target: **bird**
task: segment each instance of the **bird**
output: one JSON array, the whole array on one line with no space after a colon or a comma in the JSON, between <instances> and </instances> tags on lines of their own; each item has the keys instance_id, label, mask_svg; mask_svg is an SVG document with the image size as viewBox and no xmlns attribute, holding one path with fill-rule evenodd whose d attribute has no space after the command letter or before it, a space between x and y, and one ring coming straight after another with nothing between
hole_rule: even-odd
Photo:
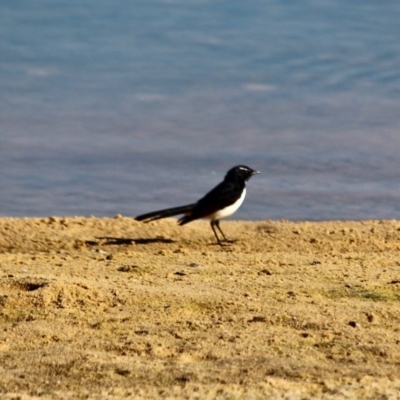
<instances>
[{"instance_id":1,"label":"bird","mask_svg":"<svg viewBox=\"0 0 400 400\"><path fill-rule=\"evenodd\" d=\"M138 221L149 222L165 218L183 214L183 215L178 221L178 225L184 225L198 219L209 219L211 227L215 236L218 245L224 245L223 241L226 242L234 242L226 237L220 226L220 219L227 217L236 212L243 202L246 194L246 186L247 182L252 176L261 173L245 165L237 165L230 169L226 174L224 180L215 187L195 203L154 211L134 217ZM216 227L222 236L222 241L217 235Z\"/></svg>"}]
</instances>

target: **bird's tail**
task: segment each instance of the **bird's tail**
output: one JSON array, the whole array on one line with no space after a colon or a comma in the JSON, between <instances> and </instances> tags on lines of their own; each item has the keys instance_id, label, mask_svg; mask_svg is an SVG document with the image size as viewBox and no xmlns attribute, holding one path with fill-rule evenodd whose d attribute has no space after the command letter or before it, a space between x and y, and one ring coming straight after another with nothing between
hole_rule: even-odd
<instances>
[{"instance_id":1,"label":"bird's tail","mask_svg":"<svg viewBox=\"0 0 400 400\"><path fill-rule=\"evenodd\" d=\"M140 221L149 222L181 214L187 214L187 215L191 213L195 205L196 204L191 204L183 206L182 206L166 209L156 211L140 215L136 217L135 216L135 220Z\"/></svg>"},{"instance_id":2,"label":"bird's tail","mask_svg":"<svg viewBox=\"0 0 400 400\"><path fill-rule=\"evenodd\" d=\"M178 220L178 224L180 225L184 225L194 220L192 217L191 213L189 214L187 214L183 216Z\"/></svg>"}]
</instances>

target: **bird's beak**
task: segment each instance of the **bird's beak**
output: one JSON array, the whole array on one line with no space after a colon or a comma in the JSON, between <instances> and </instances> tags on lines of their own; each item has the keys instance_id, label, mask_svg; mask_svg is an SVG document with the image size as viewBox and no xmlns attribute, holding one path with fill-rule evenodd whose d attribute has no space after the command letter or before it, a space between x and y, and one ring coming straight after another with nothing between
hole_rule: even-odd
<instances>
[{"instance_id":1,"label":"bird's beak","mask_svg":"<svg viewBox=\"0 0 400 400\"><path fill-rule=\"evenodd\" d=\"M252 175L260 174L260 171L254 170L253 169Z\"/></svg>"}]
</instances>

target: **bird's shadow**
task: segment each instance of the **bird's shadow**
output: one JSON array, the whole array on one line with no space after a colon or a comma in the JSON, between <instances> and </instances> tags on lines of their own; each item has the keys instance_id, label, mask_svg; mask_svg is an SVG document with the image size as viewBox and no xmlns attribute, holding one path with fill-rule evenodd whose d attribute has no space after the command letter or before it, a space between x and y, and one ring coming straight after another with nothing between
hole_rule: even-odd
<instances>
[{"instance_id":1,"label":"bird's shadow","mask_svg":"<svg viewBox=\"0 0 400 400\"><path fill-rule=\"evenodd\" d=\"M177 241L169 238L160 237L148 238L135 238L117 237L113 237L106 236L102 237L95 237L96 240L88 240L84 241L85 245L89 247L101 245L110 245L119 246L136 244L137 245L146 245L150 244L159 243L168 244L177 243ZM222 248L228 248L238 240L232 239L234 240L225 240L219 243L218 242L214 242L207 244L210 246L214 246Z\"/></svg>"},{"instance_id":2,"label":"bird's shadow","mask_svg":"<svg viewBox=\"0 0 400 400\"><path fill-rule=\"evenodd\" d=\"M171 239L161 237L151 238L131 238L115 237L111 237L105 236L107 237L95 237L96 241L91 241L89 240L84 243L89 246L93 246L101 244L106 245L132 245L130 244L145 245L155 243L175 243L175 241Z\"/></svg>"}]
</instances>

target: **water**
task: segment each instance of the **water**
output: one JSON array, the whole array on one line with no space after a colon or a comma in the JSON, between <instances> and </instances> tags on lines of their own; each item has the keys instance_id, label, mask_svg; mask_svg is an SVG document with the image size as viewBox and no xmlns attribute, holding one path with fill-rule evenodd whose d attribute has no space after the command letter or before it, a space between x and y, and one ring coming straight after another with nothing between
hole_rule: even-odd
<instances>
[{"instance_id":1,"label":"water","mask_svg":"<svg viewBox=\"0 0 400 400\"><path fill-rule=\"evenodd\" d=\"M193 202L220 181L230 166L244 163L263 172L250 181L246 201L235 215L236 219L345 219L400 218L400 5L398 1L333 0L283 1L148 0L129 2L112 2L103 0L59 1L0 1L0 216L84 215L111 216L116 214L133 215L159 208Z\"/></svg>"}]
</instances>

